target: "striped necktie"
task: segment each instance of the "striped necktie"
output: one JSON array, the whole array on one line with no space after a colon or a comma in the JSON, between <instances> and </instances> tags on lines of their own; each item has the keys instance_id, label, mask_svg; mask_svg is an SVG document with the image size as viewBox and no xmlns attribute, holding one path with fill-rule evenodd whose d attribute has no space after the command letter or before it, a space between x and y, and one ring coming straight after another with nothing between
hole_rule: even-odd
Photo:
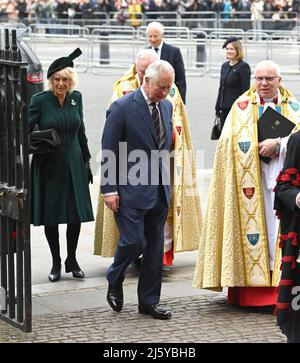
<instances>
[{"instance_id":1,"label":"striped necktie","mask_svg":"<svg viewBox=\"0 0 300 363\"><path fill-rule=\"evenodd\" d=\"M159 143L160 139L160 127L159 114L158 109L155 102L153 102L150 104L152 107L152 112L151 114L154 126L156 131L157 139L158 143Z\"/></svg>"},{"instance_id":2,"label":"striped necktie","mask_svg":"<svg viewBox=\"0 0 300 363\"><path fill-rule=\"evenodd\" d=\"M157 139L159 145L159 149L161 149L165 142L165 130L163 124L160 122L159 113L157 106L155 102L153 102L150 104L152 107L152 112L151 114L154 126L156 131Z\"/></svg>"}]
</instances>

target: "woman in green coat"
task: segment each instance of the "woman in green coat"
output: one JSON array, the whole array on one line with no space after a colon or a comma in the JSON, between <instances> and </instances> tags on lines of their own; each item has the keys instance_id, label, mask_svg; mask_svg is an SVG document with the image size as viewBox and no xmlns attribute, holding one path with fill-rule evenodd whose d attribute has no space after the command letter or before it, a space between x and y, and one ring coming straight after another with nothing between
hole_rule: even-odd
<instances>
[{"instance_id":1,"label":"woman in green coat","mask_svg":"<svg viewBox=\"0 0 300 363\"><path fill-rule=\"evenodd\" d=\"M68 255L65 264L66 272L72 272L74 278L84 278L84 273L79 266L76 259L76 250L81 226L81 222L86 222L94 220L88 184L93 180L89 165L90 155L83 121L82 106L82 97L80 92L74 90L77 83L77 76L73 68L73 60L82 53L78 49L68 56L60 58L53 62L48 69L47 77L49 82L49 90L33 96L29 108L29 129L32 130L36 124L41 131L54 128L60 137L61 143L54 151L46 154L34 154L31 167L32 222L35 226L44 225L46 237L51 251L53 262L51 271L47 278L53 282L59 280L61 273L61 265L58 224L67 223L67 251Z\"/></svg>"}]
</instances>

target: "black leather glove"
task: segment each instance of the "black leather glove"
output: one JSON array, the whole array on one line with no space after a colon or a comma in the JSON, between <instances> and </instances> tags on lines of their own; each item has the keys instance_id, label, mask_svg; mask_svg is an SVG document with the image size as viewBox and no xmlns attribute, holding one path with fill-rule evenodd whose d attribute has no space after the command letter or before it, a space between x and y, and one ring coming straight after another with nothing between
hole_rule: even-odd
<instances>
[{"instance_id":1,"label":"black leather glove","mask_svg":"<svg viewBox=\"0 0 300 363\"><path fill-rule=\"evenodd\" d=\"M87 161L85 163L87 175L88 181L89 183L93 184L93 175L90 167L90 163L91 162Z\"/></svg>"}]
</instances>

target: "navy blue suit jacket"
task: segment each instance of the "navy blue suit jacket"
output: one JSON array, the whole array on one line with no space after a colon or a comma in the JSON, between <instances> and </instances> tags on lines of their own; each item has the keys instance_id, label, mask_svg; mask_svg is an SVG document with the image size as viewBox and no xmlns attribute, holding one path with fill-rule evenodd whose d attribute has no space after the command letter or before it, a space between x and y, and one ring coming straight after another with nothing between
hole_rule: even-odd
<instances>
[{"instance_id":1,"label":"navy blue suit jacket","mask_svg":"<svg viewBox=\"0 0 300 363\"><path fill-rule=\"evenodd\" d=\"M179 48L169 44L163 42L163 46L162 46L160 59L168 62L173 66L175 73L175 78L174 82L176 85L179 91L181 96L184 103L186 103L186 82L185 69L183 60L181 52ZM152 48L151 46L147 48Z\"/></svg>"},{"instance_id":2,"label":"navy blue suit jacket","mask_svg":"<svg viewBox=\"0 0 300 363\"><path fill-rule=\"evenodd\" d=\"M102 137L102 171L101 192L104 194L112 192L118 192L120 199L120 206L141 209L151 209L155 204L157 200L157 195L159 176L164 174L169 173L168 166L160 162L156 166L151 168L151 152L159 149L156 133L150 113L149 108L140 89L120 98L113 103L108 110ZM169 150L172 142L172 106L171 102L167 100L162 100L159 105L160 112L165 130L165 141L161 150ZM108 184L104 185L105 178L103 176L107 177L105 170L108 162L104 158L104 150L110 150L116 157L115 161L116 173L116 181L110 180ZM170 185L164 185L166 200L169 206L170 194ZM137 171L140 183L133 186L131 176L135 176ZM137 150L145 156L141 159L137 159L135 154ZM156 185L151 185L151 177L156 179ZM127 143L121 145L124 150L120 150L120 142ZM152 162L157 162L157 159L152 158ZM131 152L131 159L127 158Z\"/></svg>"}]
</instances>

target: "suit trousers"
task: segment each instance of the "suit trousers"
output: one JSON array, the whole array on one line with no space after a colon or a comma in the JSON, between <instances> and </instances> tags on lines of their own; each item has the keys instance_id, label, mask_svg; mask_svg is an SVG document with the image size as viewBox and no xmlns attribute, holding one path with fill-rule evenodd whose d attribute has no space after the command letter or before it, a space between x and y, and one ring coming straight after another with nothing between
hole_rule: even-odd
<instances>
[{"instance_id":1,"label":"suit trousers","mask_svg":"<svg viewBox=\"0 0 300 363\"><path fill-rule=\"evenodd\" d=\"M139 304L155 304L159 303L161 287L164 241L164 226L167 217L168 209L164 193L160 192L157 201L154 207L150 209L137 209L121 206L115 216L116 223L119 231L119 239L115 254L113 264L108 268L107 279L111 286L118 286L123 283L126 269L132 262L142 254L143 256L143 262L141 266L138 285L138 298Z\"/></svg>"}]
</instances>

